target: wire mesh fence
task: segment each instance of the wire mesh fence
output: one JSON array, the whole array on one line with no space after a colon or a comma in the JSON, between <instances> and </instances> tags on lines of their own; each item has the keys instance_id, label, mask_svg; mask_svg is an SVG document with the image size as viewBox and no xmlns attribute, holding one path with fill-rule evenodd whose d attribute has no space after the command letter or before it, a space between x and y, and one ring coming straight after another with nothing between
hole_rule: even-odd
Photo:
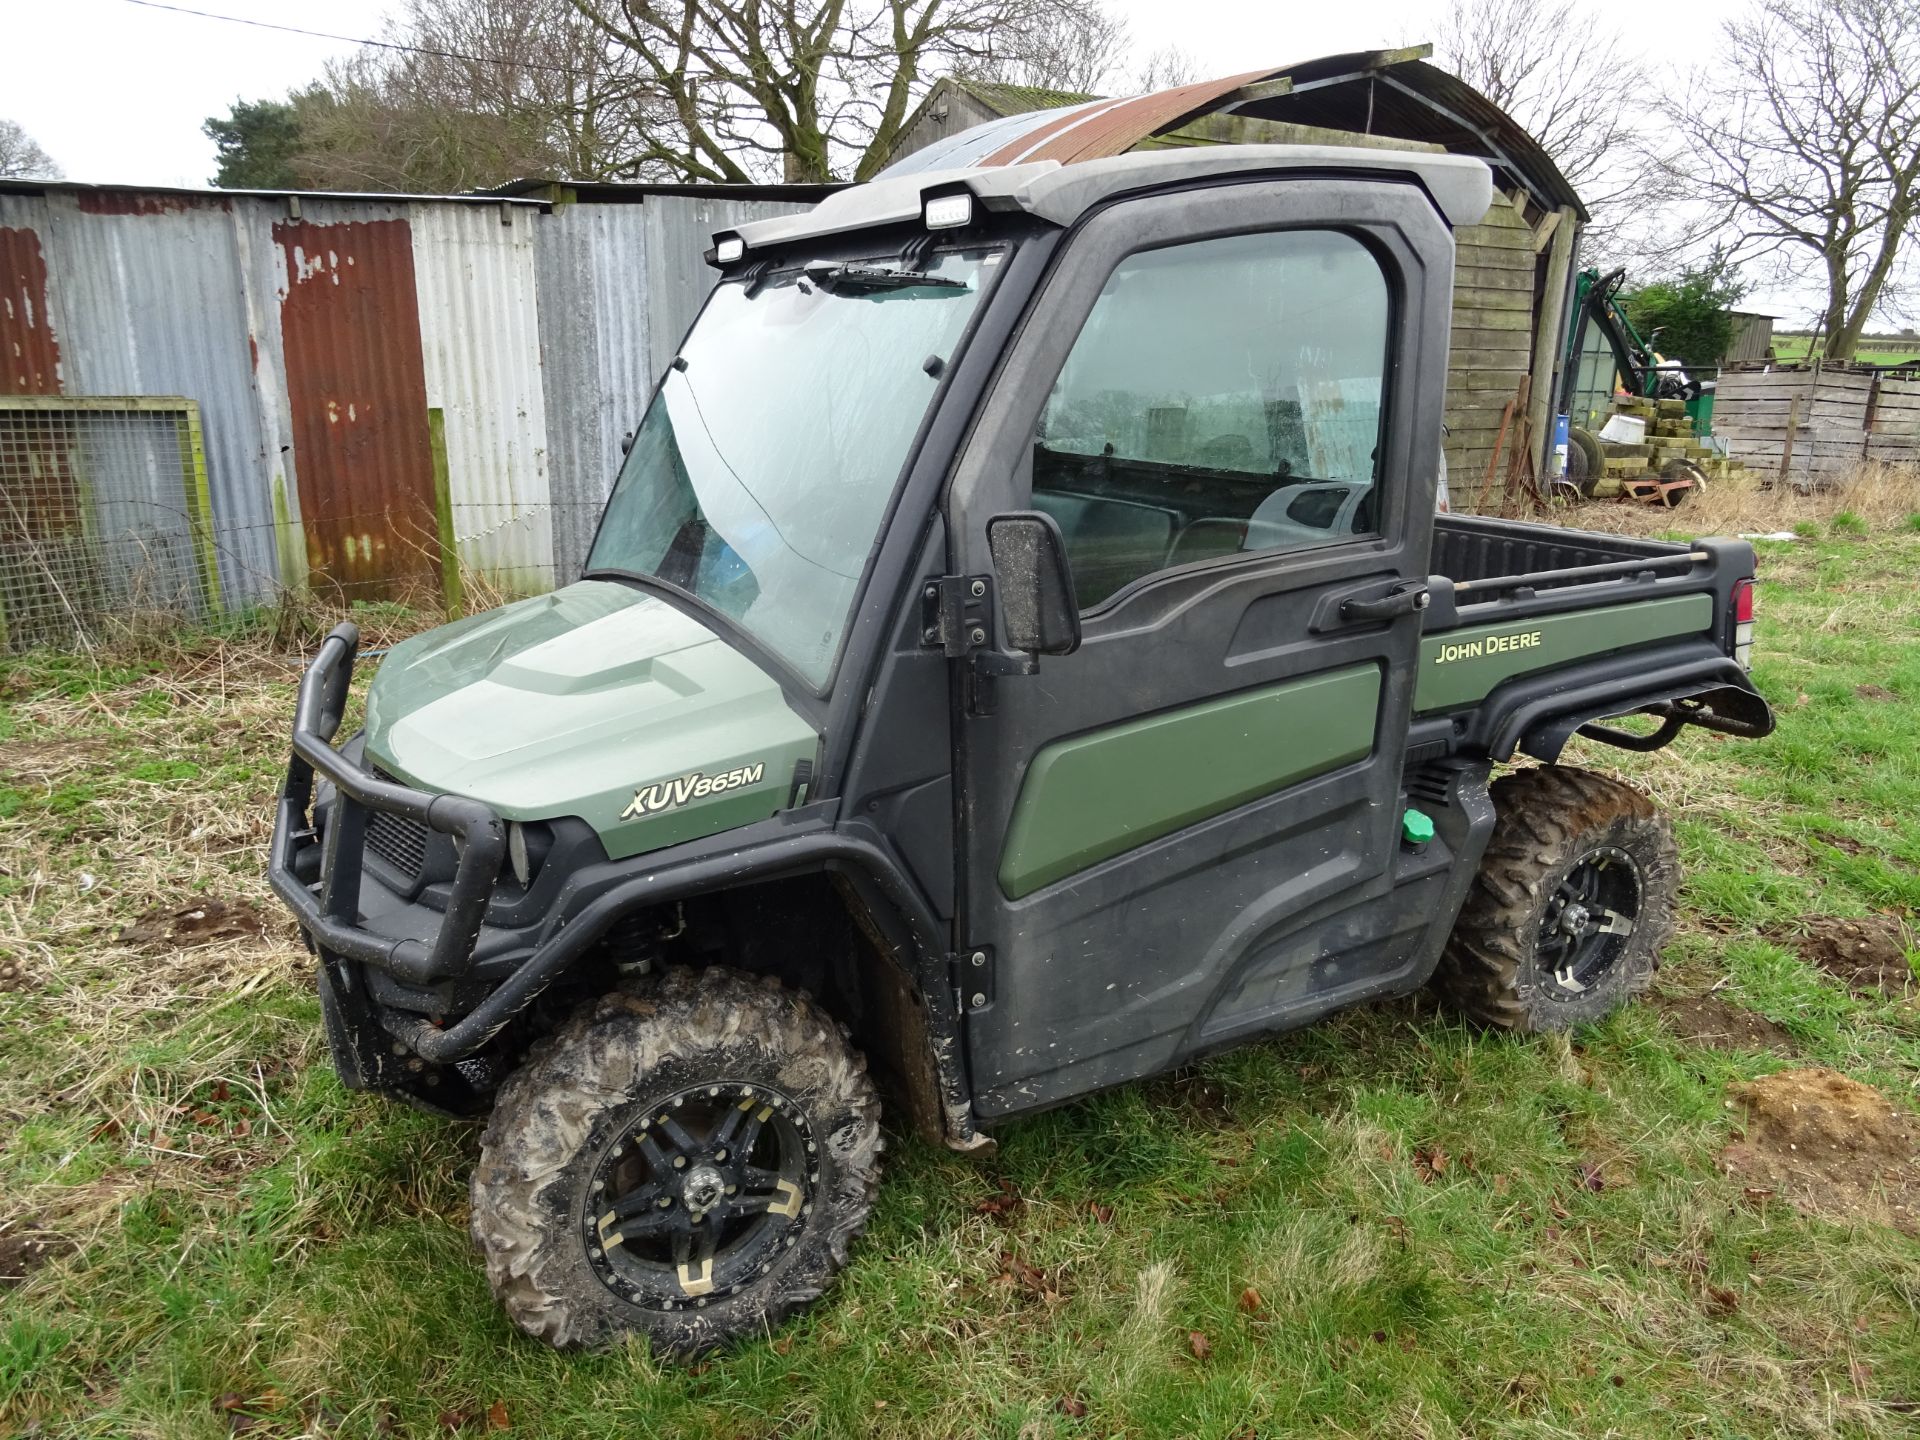
<instances>
[{"instance_id":1,"label":"wire mesh fence","mask_svg":"<svg viewBox=\"0 0 1920 1440\"><path fill-rule=\"evenodd\" d=\"M132 624L213 620L231 606L271 605L292 595L340 609L362 601L389 601L461 612L552 589L577 577L577 562L562 574L552 555L555 531L592 533L601 504L448 503L437 526L386 513L330 517L374 539L384 561L376 578L333 573L328 556L297 518L237 527L212 515L198 407L181 397L0 397L0 651L91 646ZM246 556L278 555L281 574L263 574Z\"/></svg>"},{"instance_id":2,"label":"wire mesh fence","mask_svg":"<svg viewBox=\"0 0 1920 1440\"><path fill-rule=\"evenodd\" d=\"M219 604L198 408L191 400L165 397L0 397L0 649L85 642L114 616L142 610L204 615Z\"/></svg>"}]
</instances>

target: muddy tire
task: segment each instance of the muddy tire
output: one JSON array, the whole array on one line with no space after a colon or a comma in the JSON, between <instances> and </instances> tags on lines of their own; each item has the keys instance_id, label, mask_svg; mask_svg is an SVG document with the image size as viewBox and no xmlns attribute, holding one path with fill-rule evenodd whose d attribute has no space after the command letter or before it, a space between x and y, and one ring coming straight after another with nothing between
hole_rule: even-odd
<instances>
[{"instance_id":1,"label":"muddy tire","mask_svg":"<svg viewBox=\"0 0 1920 1440\"><path fill-rule=\"evenodd\" d=\"M732 971L675 969L594 1002L540 1043L500 1090L471 1184L471 1229L495 1296L519 1328L558 1347L596 1346L634 1332L663 1357L687 1357L769 1330L822 1293L843 1266L870 1213L880 1173L879 1104L863 1061L834 1020L803 994Z\"/></svg>"},{"instance_id":2,"label":"muddy tire","mask_svg":"<svg viewBox=\"0 0 1920 1440\"><path fill-rule=\"evenodd\" d=\"M1572 767L1549 766L1509 774L1490 787L1498 816L1487 851L1444 951L1434 982L1442 995L1473 1018L1489 1026L1521 1032L1555 1031L1600 1019L1649 985L1674 924L1680 871L1670 823L1642 793L1618 782Z\"/></svg>"}]
</instances>

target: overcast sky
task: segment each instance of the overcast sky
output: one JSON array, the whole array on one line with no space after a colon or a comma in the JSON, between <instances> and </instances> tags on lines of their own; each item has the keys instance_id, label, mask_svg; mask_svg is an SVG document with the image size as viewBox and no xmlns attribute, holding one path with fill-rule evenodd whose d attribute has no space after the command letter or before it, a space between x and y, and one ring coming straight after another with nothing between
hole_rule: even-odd
<instances>
[{"instance_id":1,"label":"overcast sky","mask_svg":"<svg viewBox=\"0 0 1920 1440\"><path fill-rule=\"evenodd\" d=\"M11 52L0 83L0 115L21 122L73 180L202 186L214 170L212 146L199 129L206 116L224 113L233 100L277 97L318 75L325 61L352 48L341 43L142 7L127 0L0 0ZM1138 54L1174 43L1195 56L1202 74L1223 74L1294 62L1337 51L1419 43L1432 39L1445 3L1385 0L1301 4L1268 0L1113 0L1129 20ZM377 36L391 0L330 0L326 5L298 5L286 0L179 0L190 8L360 37ZM1636 26L1631 33L1657 42L1660 56L1704 60L1720 45L1719 22L1744 7L1741 0L1693 0L1661 9L1659 26ZM1597 25L1617 24L1618 6L1596 3L1590 9ZM1790 297L1751 297L1756 308L1789 308Z\"/></svg>"}]
</instances>

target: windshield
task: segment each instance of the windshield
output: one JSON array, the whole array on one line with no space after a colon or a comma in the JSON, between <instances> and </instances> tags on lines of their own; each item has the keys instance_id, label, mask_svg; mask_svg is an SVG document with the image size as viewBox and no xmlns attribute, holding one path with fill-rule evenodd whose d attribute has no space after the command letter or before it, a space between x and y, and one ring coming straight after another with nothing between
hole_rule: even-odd
<instances>
[{"instance_id":1,"label":"windshield","mask_svg":"<svg viewBox=\"0 0 1920 1440\"><path fill-rule=\"evenodd\" d=\"M710 300L650 408L618 477L586 573L622 572L667 581L735 621L817 686L831 674L854 596L912 439L999 254L974 250L936 257L921 274L909 274L895 261L817 264L794 274L722 284Z\"/></svg>"}]
</instances>

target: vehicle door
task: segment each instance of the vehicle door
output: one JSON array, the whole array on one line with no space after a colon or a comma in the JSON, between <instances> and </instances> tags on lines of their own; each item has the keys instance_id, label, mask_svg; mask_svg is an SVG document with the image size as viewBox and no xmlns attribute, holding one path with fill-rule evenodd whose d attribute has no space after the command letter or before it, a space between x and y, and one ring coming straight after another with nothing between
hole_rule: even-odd
<instances>
[{"instance_id":1,"label":"vehicle door","mask_svg":"<svg viewBox=\"0 0 1920 1440\"><path fill-rule=\"evenodd\" d=\"M1433 510L1451 295L1452 237L1421 188L1392 180L1308 175L1123 199L1081 221L1034 299L956 468L948 503L956 575L991 576L986 522L999 513L1040 510L1057 521L1071 565L1082 639L1074 654L1041 657L1036 673L959 686L960 976L977 1108L984 1118L1041 1105L1167 1067L1189 1054L1403 984L1425 919L1390 904L1402 826L1401 784Z\"/></svg>"}]
</instances>

